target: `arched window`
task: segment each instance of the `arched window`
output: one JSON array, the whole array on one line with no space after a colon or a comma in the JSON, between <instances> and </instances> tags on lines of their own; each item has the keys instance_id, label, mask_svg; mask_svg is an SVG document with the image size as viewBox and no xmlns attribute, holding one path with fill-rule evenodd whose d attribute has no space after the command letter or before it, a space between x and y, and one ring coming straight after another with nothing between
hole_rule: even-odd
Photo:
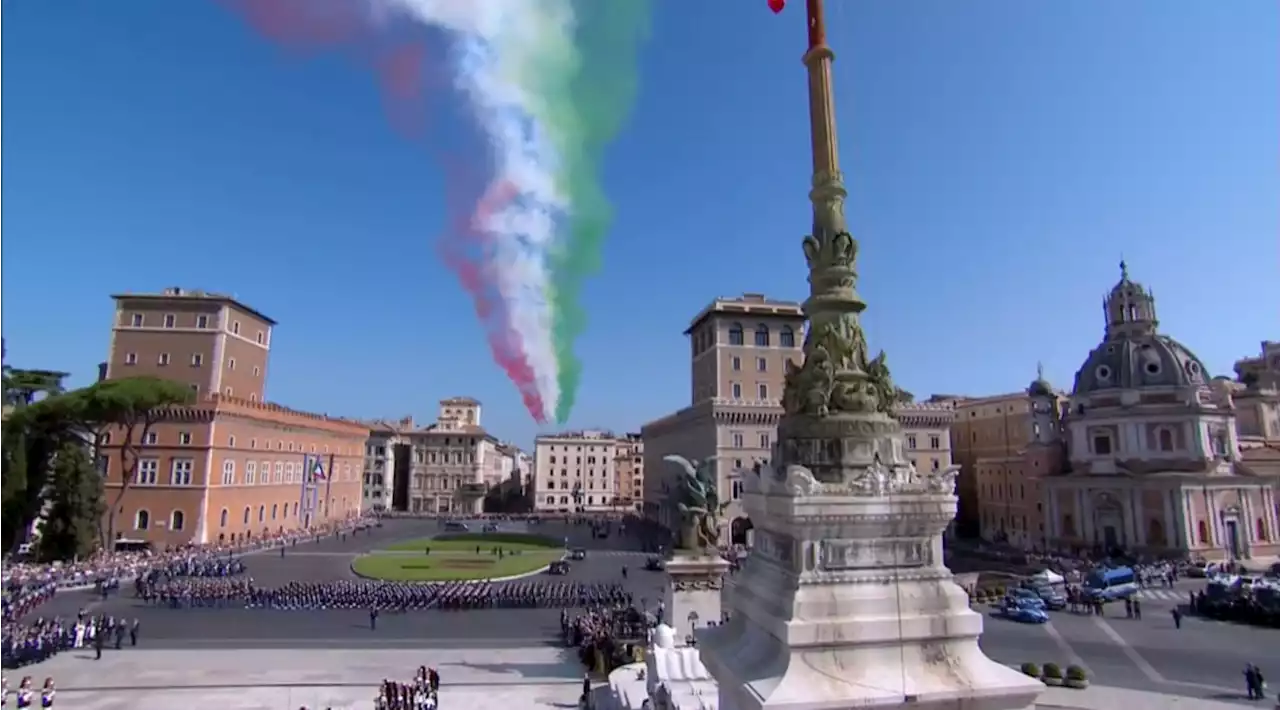
<instances>
[{"instance_id":1,"label":"arched window","mask_svg":"<svg viewBox=\"0 0 1280 710\"><path fill-rule=\"evenodd\" d=\"M795 347L795 334L793 329L789 326L784 326L781 330L779 339L781 347Z\"/></svg>"},{"instance_id":2,"label":"arched window","mask_svg":"<svg viewBox=\"0 0 1280 710\"><path fill-rule=\"evenodd\" d=\"M296 501L293 504L293 516L296 517L298 516L298 511L299 505Z\"/></svg>"},{"instance_id":3,"label":"arched window","mask_svg":"<svg viewBox=\"0 0 1280 710\"><path fill-rule=\"evenodd\" d=\"M260 505L258 509L258 522L263 522L265 519L265 505Z\"/></svg>"},{"instance_id":4,"label":"arched window","mask_svg":"<svg viewBox=\"0 0 1280 710\"><path fill-rule=\"evenodd\" d=\"M251 509L249 506L245 506L243 514L243 523L247 525L250 521L251 513Z\"/></svg>"},{"instance_id":5,"label":"arched window","mask_svg":"<svg viewBox=\"0 0 1280 710\"><path fill-rule=\"evenodd\" d=\"M175 510L171 512L170 523L170 529L173 531L179 531L183 530L185 523L185 515L183 511L179 510Z\"/></svg>"},{"instance_id":6,"label":"arched window","mask_svg":"<svg viewBox=\"0 0 1280 710\"><path fill-rule=\"evenodd\" d=\"M278 517L278 504L273 504L271 510L271 519L275 521Z\"/></svg>"},{"instance_id":7,"label":"arched window","mask_svg":"<svg viewBox=\"0 0 1280 710\"><path fill-rule=\"evenodd\" d=\"M224 528L227 527L229 519L229 512L227 508L222 508L220 515L220 527Z\"/></svg>"},{"instance_id":8,"label":"arched window","mask_svg":"<svg viewBox=\"0 0 1280 710\"><path fill-rule=\"evenodd\" d=\"M546 496L546 503L549 505L554 505L555 503L555 496L553 495L550 495Z\"/></svg>"},{"instance_id":9,"label":"arched window","mask_svg":"<svg viewBox=\"0 0 1280 710\"><path fill-rule=\"evenodd\" d=\"M729 333L729 345L744 345L744 331L742 325L739 323L733 323L730 328Z\"/></svg>"},{"instance_id":10,"label":"arched window","mask_svg":"<svg viewBox=\"0 0 1280 710\"><path fill-rule=\"evenodd\" d=\"M1158 437L1159 441L1159 449L1166 452L1173 451L1174 447L1173 432L1166 428L1159 429Z\"/></svg>"},{"instance_id":11,"label":"arched window","mask_svg":"<svg viewBox=\"0 0 1280 710\"><path fill-rule=\"evenodd\" d=\"M1200 544L1208 544L1209 540L1209 531L1207 522L1201 519L1197 524L1197 531Z\"/></svg>"},{"instance_id":12,"label":"arched window","mask_svg":"<svg viewBox=\"0 0 1280 710\"><path fill-rule=\"evenodd\" d=\"M1256 538L1260 541L1267 541L1267 531L1263 518L1260 517L1256 519L1255 527L1256 529Z\"/></svg>"},{"instance_id":13,"label":"arched window","mask_svg":"<svg viewBox=\"0 0 1280 710\"><path fill-rule=\"evenodd\" d=\"M560 499L560 503L561 505L565 505L569 504L569 497L567 496L561 496Z\"/></svg>"},{"instance_id":14,"label":"arched window","mask_svg":"<svg viewBox=\"0 0 1280 710\"><path fill-rule=\"evenodd\" d=\"M762 347L766 347L770 346L770 330L768 326L764 324L759 324L756 328L754 338L754 345Z\"/></svg>"},{"instance_id":15,"label":"arched window","mask_svg":"<svg viewBox=\"0 0 1280 710\"><path fill-rule=\"evenodd\" d=\"M135 515L135 530L148 530L150 525L150 516L149 511L143 509L137 511Z\"/></svg>"}]
</instances>

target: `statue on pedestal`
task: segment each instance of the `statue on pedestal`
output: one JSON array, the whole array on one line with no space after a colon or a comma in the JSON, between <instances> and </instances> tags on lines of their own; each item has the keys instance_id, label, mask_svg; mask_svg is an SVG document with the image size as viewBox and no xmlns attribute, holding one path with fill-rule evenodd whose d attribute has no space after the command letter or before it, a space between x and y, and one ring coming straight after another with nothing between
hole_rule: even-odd
<instances>
[{"instance_id":1,"label":"statue on pedestal","mask_svg":"<svg viewBox=\"0 0 1280 710\"><path fill-rule=\"evenodd\" d=\"M709 555L718 554L720 531L719 519L725 504L720 503L714 456L700 461L691 461L679 455L667 455L664 460L679 465L685 472L678 489L678 507L682 516L682 524L678 546L683 549Z\"/></svg>"}]
</instances>

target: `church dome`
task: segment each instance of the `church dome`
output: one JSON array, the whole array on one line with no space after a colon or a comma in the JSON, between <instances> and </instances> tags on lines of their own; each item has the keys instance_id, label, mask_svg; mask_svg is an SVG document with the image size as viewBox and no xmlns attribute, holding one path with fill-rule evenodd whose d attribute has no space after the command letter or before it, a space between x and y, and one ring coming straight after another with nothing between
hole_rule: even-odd
<instances>
[{"instance_id":1,"label":"church dome","mask_svg":"<svg viewBox=\"0 0 1280 710\"><path fill-rule=\"evenodd\" d=\"M1107 389L1136 389L1149 387L1190 386L1207 384L1208 378L1203 362L1184 345L1167 336L1152 334L1148 335L1108 339L1092 350L1076 374L1073 393L1079 395Z\"/></svg>"},{"instance_id":2,"label":"church dome","mask_svg":"<svg viewBox=\"0 0 1280 710\"><path fill-rule=\"evenodd\" d=\"M1157 332L1156 303L1153 293L1129 277L1127 265L1121 261L1121 278L1105 298L1103 304L1106 317L1106 327L1104 341L1091 351L1076 375L1073 393L1077 395L1109 389L1135 389L1148 387L1191 386L1207 384L1209 376L1202 361L1184 345Z\"/></svg>"}]
</instances>

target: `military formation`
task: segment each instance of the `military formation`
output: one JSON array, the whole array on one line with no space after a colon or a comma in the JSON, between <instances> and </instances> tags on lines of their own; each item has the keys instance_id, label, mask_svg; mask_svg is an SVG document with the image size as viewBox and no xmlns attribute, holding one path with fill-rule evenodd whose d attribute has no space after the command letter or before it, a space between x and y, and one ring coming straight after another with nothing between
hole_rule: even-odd
<instances>
[{"instance_id":1,"label":"military formation","mask_svg":"<svg viewBox=\"0 0 1280 710\"><path fill-rule=\"evenodd\" d=\"M0 644L0 664L7 670L41 662L61 652L81 648L95 649L96 658L100 658L103 650L109 648L122 649L127 641L130 646L137 646L141 622L137 619L130 620L103 615L94 617L81 610L76 619L50 618L39 618L29 623L12 622L5 624L2 644Z\"/></svg>"},{"instance_id":2,"label":"military formation","mask_svg":"<svg viewBox=\"0 0 1280 710\"><path fill-rule=\"evenodd\" d=\"M463 581L424 583L345 580L322 582L291 582L279 587L257 586L251 577L231 578L188 577L166 579L140 584L138 597L150 605L168 608L243 608L288 611L343 610L417 611L433 609L446 610L467 610L497 608L578 608L631 603L631 596L620 583L529 580L507 582Z\"/></svg>"}]
</instances>

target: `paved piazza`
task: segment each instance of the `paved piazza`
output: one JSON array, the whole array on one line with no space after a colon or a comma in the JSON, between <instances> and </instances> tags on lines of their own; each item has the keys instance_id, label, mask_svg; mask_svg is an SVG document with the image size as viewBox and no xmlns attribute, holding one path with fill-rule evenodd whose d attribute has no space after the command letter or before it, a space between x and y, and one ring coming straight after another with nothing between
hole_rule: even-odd
<instances>
[{"instance_id":1,"label":"paved piazza","mask_svg":"<svg viewBox=\"0 0 1280 710\"><path fill-rule=\"evenodd\" d=\"M407 679L419 665L436 666L442 674L442 708L575 708L583 671L570 652L558 646L558 609L532 609L386 614L371 631L366 613L358 611L178 610L140 606L130 599L126 596L99 603L84 595L65 595L40 612L69 615L89 602L96 612L141 619L139 647L105 651L102 661L94 661L92 652L68 652L25 672L56 678L62 702L81 710L110 710L140 707L235 710L296 710L300 708L371 708L375 686L384 678ZM1258 664L1270 679L1280 679L1280 631L1185 618L1182 630L1173 627L1170 610L1200 584L1192 580L1174 592L1155 590L1145 594L1142 620L1123 619L1123 608L1112 607L1105 619L1055 612L1051 624L1033 627L988 617L982 646L993 659L1016 666L1026 661L1084 665L1095 685L1179 695L1178 707L1208 707L1213 700L1245 704L1241 670L1248 661ZM385 547L390 542L433 534L436 526L418 521L393 521L369 534L302 545L281 556L266 554L248 557L249 573L261 585L273 586L292 581L353 579L348 565L356 554ZM651 607L662 597L666 575L642 570L645 557L636 544L615 534L607 540L591 540L588 528L545 524L532 530L590 549L587 561L575 563L569 579L618 581L623 566L630 568L626 585ZM1141 702L1116 700L1114 706L1140 710Z\"/></svg>"}]
</instances>

